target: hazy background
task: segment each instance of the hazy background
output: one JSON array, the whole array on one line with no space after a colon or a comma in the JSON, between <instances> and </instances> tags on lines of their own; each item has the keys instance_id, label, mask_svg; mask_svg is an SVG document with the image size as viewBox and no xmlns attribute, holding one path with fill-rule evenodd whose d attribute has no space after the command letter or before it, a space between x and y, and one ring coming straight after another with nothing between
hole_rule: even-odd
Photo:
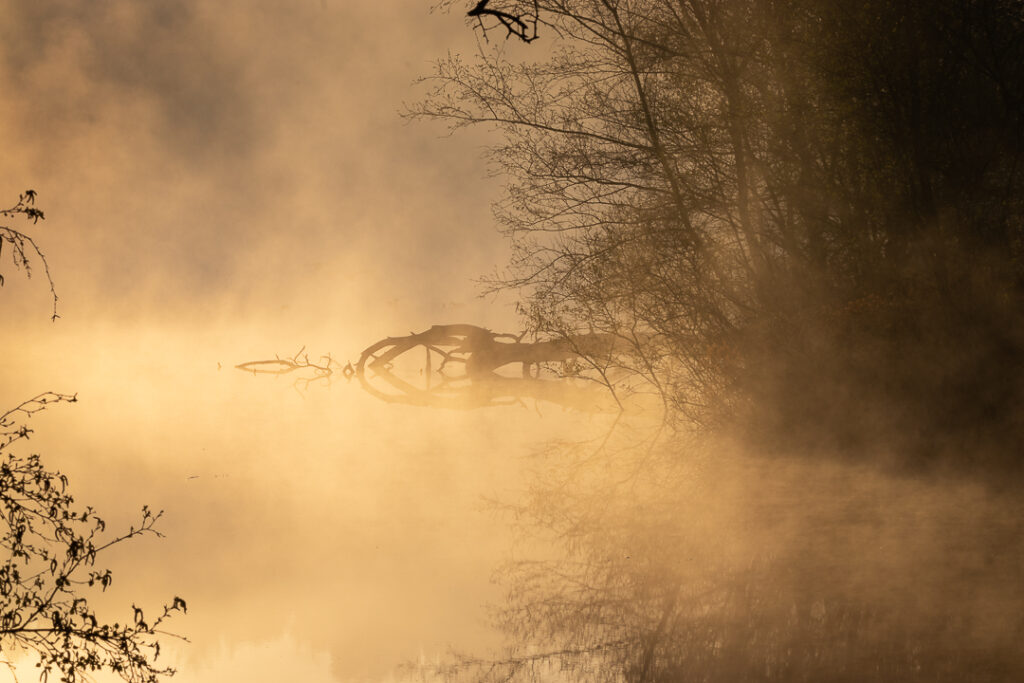
<instances>
[{"instance_id":1,"label":"hazy background","mask_svg":"<svg viewBox=\"0 0 1024 683\"><path fill-rule=\"evenodd\" d=\"M299 393L288 379L256 378L231 369L238 362L307 350L349 360L379 338L446 322L470 322L504 330L515 321L509 303L478 299L473 280L505 261L505 244L493 229L488 206L499 185L488 179L473 135L444 140L440 129L404 123L397 115L403 101L418 96L409 84L446 51L473 51L476 38L457 15L431 15L426 2L387 3L310 0L227 2L113 0L101 3L29 0L7 2L1 28L0 199L13 206L19 192L32 187L48 219L27 229L47 255L59 296L59 321L49 323L48 290L40 272L29 281L4 264L7 284L0 294L0 405L9 407L42 391L78 392L80 402L35 417L31 448L70 476L78 501L94 505L110 522L128 524L143 503L166 510L163 541L150 538L125 546L115 558L114 598L156 606L181 594L191 610L173 624L193 642L179 657L179 681L377 680L400 661L489 642L482 603L499 595L488 578L509 547L504 525L480 504L483 495L502 495L517 487L518 454L537 440L575 428L518 407L458 414L384 405L344 382Z\"/></svg>"},{"instance_id":2,"label":"hazy background","mask_svg":"<svg viewBox=\"0 0 1024 683\"><path fill-rule=\"evenodd\" d=\"M163 539L145 538L116 549L110 620L125 620L132 600L151 610L180 594L190 610L170 623L193 642L170 653L182 683L233 681L382 681L403 661L440 657L451 647L476 654L496 642L484 605L504 598L491 573L511 555L513 528L484 499L526 501L522 525L555 537L547 588L609 567L587 603L615 597L634 618L608 620L631 637L645 628L644 595L668 585L699 591L705 582L764 599L768 627L786 623L793 603L849 605L882 606L873 634L920 632L941 652L947 637L969 652L1016 654L1024 592L1020 502L967 479L923 478L841 463L777 460L711 443L696 453L671 440L660 451L635 448L643 439L626 430L617 448L595 448L616 416L579 414L544 405L457 412L384 404L342 380L298 391L290 378L255 377L233 369L234 364L307 350L350 361L376 340L448 322L517 331L512 299L480 299L474 280L507 262L508 246L494 228L489 206L501 191L480 157L486 131L473 129L448 139L441 128L401 120L402 103L421 96L412 83L442 55L476 50L476 34L456 15L430 14L430 2L121 0L11 0L0 28L1 203L32 187L48 219L34 226L17 220L46 253L60 299L58 321L50 323L49 289L38 270L30 281L5 262L0 302L0 411L43 391L78 392L79 403L55 406L32 419L30 448L69 476L78 502L95 506L114 528L132 523L143 503L164 511ZM556 446L534 459L539 444L593 437L589 446ZM736 602L736 625L758 612Z\"/></svg>"}]
</instances>

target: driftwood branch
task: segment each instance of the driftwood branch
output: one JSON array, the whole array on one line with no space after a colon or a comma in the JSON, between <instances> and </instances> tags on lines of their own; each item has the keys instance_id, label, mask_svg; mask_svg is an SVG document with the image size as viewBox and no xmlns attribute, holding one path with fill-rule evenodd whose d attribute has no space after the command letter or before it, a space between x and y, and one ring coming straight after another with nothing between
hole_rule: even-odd
<instances>
[{"instance_id":1,"label":"driftwood branch","mask_svg":"<svg viewBox=\"0 0 1024 683\"><path fill-rule=\"evenodd\" d=\"M311 382L325 381L329 383L336 371L340 370L346 380L351 379L354 373L351 363L346 364L343 368L330 354L323 355L315 362L310 360L308 354L304 353L306 347L302 347L296 354L289 358L276 357L272 359L245 362L234 366L238 369L256 374L284 375L299 371L311 371L310 376L300 377L295 381L305 389Z\"/></svg>"},{"instance_id":2,"label":"driftwood branch","mask_svg":"<svg viewBox=\"0 0 1024 683\"><path fill-rule=\"evenodd\" d=\"M292 357L251 361L235 365L237 369L257 374L282 375L305 372L297 381L304 388L314 381L329 380L339 369L347 381L355 377L365 391L387 402L434 407L467 408L521 403L526 397L586 410L602 403L584 383L595 382L609 390L612 382L598 361L629 350L621 339L612 335L591 333L543 341L523 342L524 335L502 334L471 324L434 325L422 332L382 339L363 350L356 362L342 366L328 354L315 363L301 350ZM422 365L405 367L397 360L412 353L423 354ZM598 378L583 375L588 363L602 371Z\"/></svg>"}]
</instances>

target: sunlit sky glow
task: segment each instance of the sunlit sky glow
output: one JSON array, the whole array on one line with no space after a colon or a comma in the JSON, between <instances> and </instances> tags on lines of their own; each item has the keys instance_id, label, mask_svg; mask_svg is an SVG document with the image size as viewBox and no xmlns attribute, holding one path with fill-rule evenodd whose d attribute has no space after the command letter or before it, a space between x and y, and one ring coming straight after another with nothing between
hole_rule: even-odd
<instances>
[{"instance_id":1,"label":"sunlit sky glow","mask_svg":"<svg viewBox=\"0 0 1024 683\"><path fill-rule=\"evenodd\" d=\"M247 376L230 368L238 362L306 349L347 359L378 338L446 322L469 322L501 328L515 320L508 300L479 299L476 280L504 262L507 244L494 229L488 205L499 190L480 157L481 135L446 138L442 129L400 120L401 104L418 96L412 82L449 50L474 51L477 39L458 16L431 14L427 4L323 1L273 2L112 1L99 4L29 0L8 4L2 31L0 195L13 204L19 192L34 188L47 218L31 231L47 256L60 298L58 322L49 323L46 281L9 272L1 300L0 398L7 407L46 389L79 394L80 402L35 417L32 447L69 475L79 500L93 504L113 522L129 523L143 503L166 511L163 540L144 539L115 557L115 595L153 605L180 593L189 600L190 613L175 624L193 643L178 654L179 682L386 679L396 663L491 641L483 603L499 596L489 576L508 550L508 540L480 498L514 488L516 454L543 432L557 431L530 409L442 415L381 404L344 382L297 392L289 380Z\"/></svg>"}]
</instances>

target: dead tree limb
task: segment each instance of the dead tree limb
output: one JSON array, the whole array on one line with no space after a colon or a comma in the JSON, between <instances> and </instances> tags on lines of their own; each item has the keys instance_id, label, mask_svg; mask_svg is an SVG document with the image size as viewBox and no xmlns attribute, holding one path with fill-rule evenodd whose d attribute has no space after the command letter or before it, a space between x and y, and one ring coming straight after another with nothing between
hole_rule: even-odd
<instances>
[{"instance_id":1,"label":"dead tree limb","mask_svg":"<svg viewBox=\"0 0 1024 683\"><path fill-rule=\"evenodd\" d=\"M238 369L256 374L285 375L293 372L306 370L311 371L311 376L300 377L295 381L305 389L310 383L320 381L330 382L336 370L340 369L345 379L351 379L354 371L350 363L343 367L329 354L321 356L316 362L310 360L308 354L303 353L306 347L302 347L296 354L289 358L278 358L245 362L234 366Z\"/></svg>"},{"instance_id":2,"label":"dead tree limb","mask_svg":"<svg viewBox=\"0 0 1024 683\"><path fill-rule=\"evenodd\" d=\"M475 6L467 12L467 16L477 19L486 40L488 28L484 23L484 17L491 17L497 20L507 31L506 38L515 36L525 43L529 43L537 39L537 29L539 9L537 0L533 1L533 16L526 14L517 14L487 7L491 0L478 0Z\"/></svg>"}]
</instances>

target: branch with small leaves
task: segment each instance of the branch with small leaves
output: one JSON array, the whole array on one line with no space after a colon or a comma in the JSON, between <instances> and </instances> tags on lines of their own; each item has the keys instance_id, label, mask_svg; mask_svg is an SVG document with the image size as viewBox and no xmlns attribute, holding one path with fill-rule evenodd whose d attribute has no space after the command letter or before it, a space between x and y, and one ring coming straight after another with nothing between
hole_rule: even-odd
<instances>
[{"instance_id":1,"label":"branch with small leaves","mask_svg":"<svg viewBox=\"0 0 1024 683\"><path fill-rule=\"evenodd\" d=\"M47 681L52 672L70 683L99 670L109 670L130 683L156 683L161 676L173 675L174 669L156 665L160 652L160 637L185 638L165 630L164 623L176 612L186 612L186 601L177 597L149 622L141 609L133 605L133 618L124 622L102 623L86 597L94 590L105 591L112 584L112 571L97 566L97 558L110 548L142 535L162 536L155 526L163 513L143 506L140 521L118 535L107 536L106 524L90 506L79 507L68 490L68 477L45 467L37 454L22 456L7 452L14 442L29 438L31 431L17 419L30 417L54 402L76 402L76 396L46 392L0 415L0 544L4 559L0 563L0 651L31 651L37 654L41 680Z\"/></svg>"},{"instance_id":2,"label":"branch with small leaves","mask_svg":"<svg viewBox=\"0 0 1024 683\"><path fill-rule=\"evenodd\" d=\"M8 226L0 225L0 257L3 257L4 243L10 244L12 262L16 270L24 270L27 277L32 278L32 261L35 257L41 264L50 289L52 301L52 310L51 319L56 320L59 316L57 312L57 304L58 298L50 271L47 259L32 237ZM0 209L0 217L11 218L21 215L34 224L45 218L44 213L35 206L36 192L30 189L19 195L18 203L7 209ZM0 272L0 288L5 284L4 275Z\"/></svg>"},{"instance_id":3,"label":"branch with small leaves","mask_svg":"<svg viewBox=\"0 0 1024 683\"><path fill-rule=\"evenodd\" d=\"M33 431L24 424L19 424L17 419L18 415L23 419L28 418L43 410L49 405L62 402L72 403L77 402L77 394L71 395L52 392L44 392L24 402L0 415L0 452L16 440L28 437Z\"/></svg>"}]
</instances>

